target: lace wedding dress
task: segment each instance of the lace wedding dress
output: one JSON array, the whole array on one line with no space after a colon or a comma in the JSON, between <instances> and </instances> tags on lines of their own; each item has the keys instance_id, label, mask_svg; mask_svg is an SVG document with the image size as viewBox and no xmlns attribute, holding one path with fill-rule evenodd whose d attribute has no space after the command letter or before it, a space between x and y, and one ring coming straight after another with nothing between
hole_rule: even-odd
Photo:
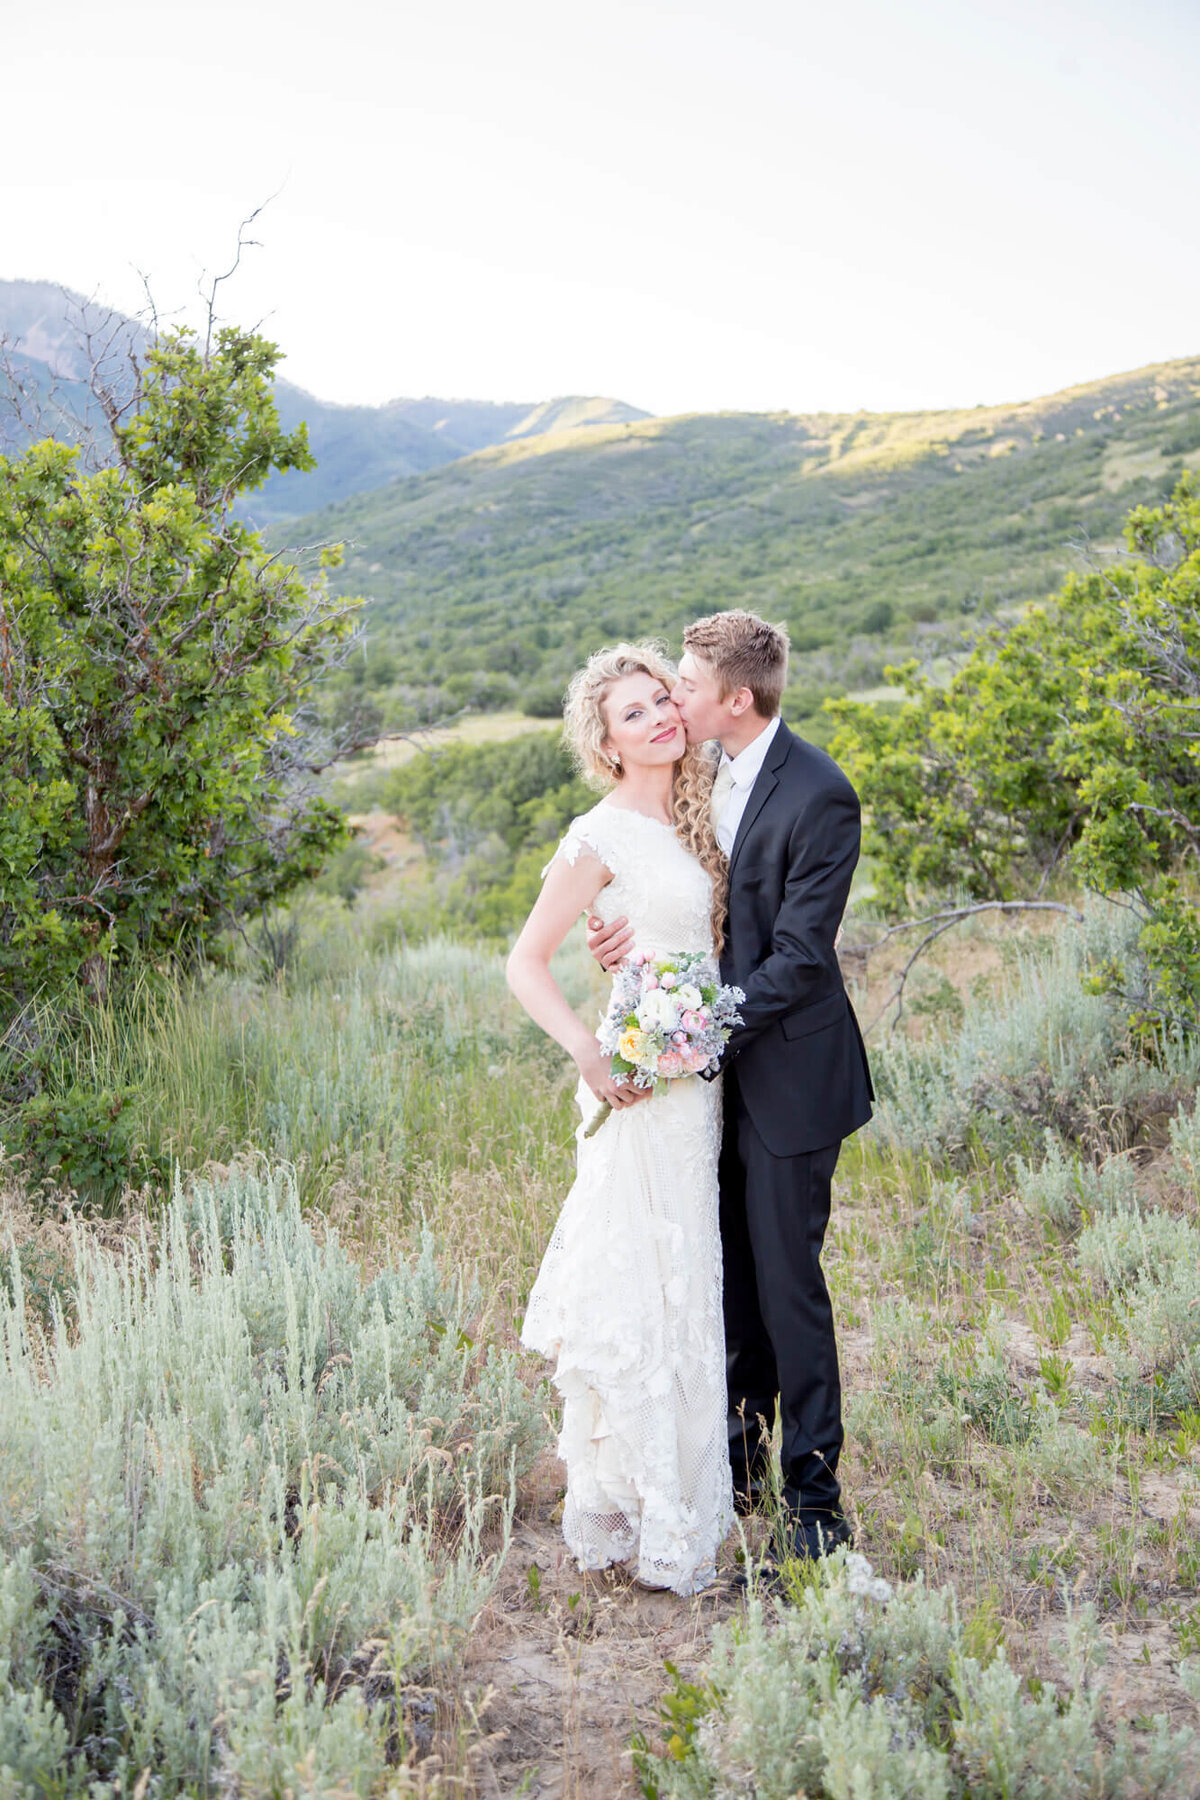
<instances>
[{"instance_id":1,"label":"lace wedding dress","mask_svg":"<svg viewBox=\"0 0 1200 1800\"><path fill-rule=\"evenodd\" d=\"M521 1341L556 1362L555 1381L564 1402L559 1454L568 1470L563 1537L582 1569L626 1562L645 1584L691 1595L713 1580L717 1552L733 1517L728 1456L717 1176L721 1120L719 1083L689 1077L627 1111L615 1110L590 1140L578 1132L577 1178L561 1211L531 1297ZM603 919L628 916L638 949L654 955L711 947L709 877L667 824L603 802L572 823L556 854L572 863L589 850L613 873L591 910ZM577 1096L586 1125L599 1104L582 1081Z\"/></svg>"}]
</instances>

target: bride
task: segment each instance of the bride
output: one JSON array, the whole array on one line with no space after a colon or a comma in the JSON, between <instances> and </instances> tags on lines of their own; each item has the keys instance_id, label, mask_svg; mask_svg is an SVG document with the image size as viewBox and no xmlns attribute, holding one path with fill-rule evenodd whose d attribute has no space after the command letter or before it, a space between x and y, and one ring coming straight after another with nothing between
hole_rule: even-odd
<instances>
[{"instance_id":1,"label":"bride","mask_svg":"<svg viewBox=\"0 0 1200 1800\"><path fill-rule=\"evenodd\" d=\"M585 774L612 789L592 810L573 820L545 874L544 885L508 960L508 984L532 1018L572 1056L581 1076L577 1097L586 1124L605 1100L614 1112L591 1138L577 1132L577 1178L564 1204L533 1290L522 1335L524 1344L557 1361L554 1379L564 1402L559 1453L568 1468L563 1536L582 1569L624 1564L645 1585L690 1595L709 1584L733 1511L727 1439L717 1175L721 1129L720 1080L676 1079L657 1095L615 1084L593 1033L574 1014L549 971L551 957L581 913L628 918L639 950L653 956L719 949L726 869L709 817L712 768L702 748L690 748L670 690L674 673L654 646L622 644L593 656L570 684L565 711L568 735Z\"/></svg>"}]
</instances>

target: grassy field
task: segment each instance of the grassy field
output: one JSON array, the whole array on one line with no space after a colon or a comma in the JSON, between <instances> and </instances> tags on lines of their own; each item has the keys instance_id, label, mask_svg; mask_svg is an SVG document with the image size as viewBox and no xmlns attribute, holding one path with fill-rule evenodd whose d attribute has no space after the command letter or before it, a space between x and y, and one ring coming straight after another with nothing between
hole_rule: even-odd
<instances>
[{"instance_id":1,"label":"grassy field","mask_svg":"<svg viewBox=\"0 0 1200 1800\"><path fill-rule=\"evenodd\" d=\"M290 542L347 541L347 561L335 578L340 592L368 595L368 654L343 679L370 693L393 723L420 721L461 705L554 712L567 676L589 650L620 635L660 633L675 641L689 616L742 603L788 624L796 651L786 709L791 719L813 719L823 693L877 686L885 664L906 653L937 655L968 624L1052 592L1068 570L1120 546L1122 522L1133 504L1162 498L1187 459L1200 456L1200 363L1191 358L1020 404L952 413L876 415L711 415L627 422L498 446L429 473L361 494L288 527Z\"/></svg>"},{"instance_id":2,"label":"grassy field","mask_svg":"<svg viewBox=\"0 0 1200 1800\"><path fill-rule=\"evenodd\" d=\"M363 777L378 771L404 766L420 755L438 751L454 744L478 744L507 742L532 732L557 729L555 721L540 720L518 712L474 713L435 729L383 740L369 752L334 773L350 789Z\"/></svg>"},{"instance_id":3,"label":"grassy field","mask_svg":"<svg viewBox=\"0 0 1200 1800\"><path fill-rule=\"evenodd\" d=\"M4 1203L31 1345L65 1305L61 1352L27 1369L3 1406L5 1590L26 1651L0 1668L0 1764L13 1761L46 1619L86 1673L65 1716L79 1766L107 1780L154 1765L152 1792L212 1792L218 1765L241 1791L609 1796L636 1792L631 1743L641 1733L643 1778L663 1795L841 1793L1192 1793L1197 1759L1169 1734L1194 1724L1200 1649L1200 1129L1197 1057L1176 1045L1149 1062L1129 1047L1109 1002L1082 989L1080 971L1123 941L1120 910L1092 908L1087 927L975 923L920 967L902 1027L871 1035L881 1107L844 1155L827 1255L843 1353L849 1438L844 1471L860 1549L897 1594L886 1604L845 1568L814 1587L794 1571L791 1608L745 1600L730 1584L689 1603L574 1572L559 1542L560 1474L551 1454L552 1398L515 1342L523 1304L572 1168L572 1086L558 1053L515 1013L496 956L449 942L393 943L369 897L313 917L303 955L282 981L227 970L189 989L158 986L63 1050L62 1072L128 1090L149 1167L189 1171L172 1225L152 1192L108 1198L80 1245L8 1165ZM150 1576L208 1533L218 1474L194 1433L240 1388L261 1395L279 1436L248 1460L218 1433L225 1510L269 1519L273 1481L293 1523L286 1557L248 1527L236 1544L244 1584L296 1581L293 1623L255 1601L250 1644L223 1699L204 1672L226 1640L171 1649L180 1607L219 1593L199 1562L176 1602ZM383 1429L377 1318L408 1319L407 1440L408 1513L353 1466ZM185 1406L153 1400L157 1463L127 1435L99 1456L106 1418L136 1419L186 1325L198 1347ZM486 1480L503 1495L503 1443L515 1444L512 1498L473 1526L454 1502L458 1444L498 1447ZM880 1011L898 964L867 917L851 917L844 954L864 1020ZM168 1737L172 1686L212 1695L211 1770ZM418 1528L427 1564L368 1581L354 1544ZM144 1556L122 1528L98 1537L83 1501L107 1482L142 1499L114 1510L147 1533ZM310 1670L306 1700L254 1707L274 1655ZM579 943L569 943L557 966L575 1005L594 1006L600 985ZM56 1589L32 1589L23 1575L33 1519L54 1545ZM187 1443L199 1484L176 1525L166 1476ZM163 1697L134 1727L112 1710L114 1680ZM124 1650L113 1607L154 1622L154 1655ZM99 1373L118 1307L129 1339L119 1379ZM825 1669L820 1767L803 1723ZM762 1536L756 1524L726 1547L727 1578ZM867 1788L838 1785L844 1760L874 1770ZM271 1372L274 1343L299 1360L282 1387ZM396 1313L370 1310L396 1280L410 1297ZM304 1214L290 1211L280 1165L292 1167ZM148 1272L114 1287L123 1252ZM907 1722L876 1742L883 1704ZM259 1441L241 1413L220 1430ZM429 1512L411 1482L440 1481ZM88 1270L82 1300L70 1297L79 1256ZM44 1741L67 1767L72 1753L52 1732ZM908 1785L881 1785L889 1756ZM318 1451L334 1485L319 1501Z\"/></svg>"}]
</instances>

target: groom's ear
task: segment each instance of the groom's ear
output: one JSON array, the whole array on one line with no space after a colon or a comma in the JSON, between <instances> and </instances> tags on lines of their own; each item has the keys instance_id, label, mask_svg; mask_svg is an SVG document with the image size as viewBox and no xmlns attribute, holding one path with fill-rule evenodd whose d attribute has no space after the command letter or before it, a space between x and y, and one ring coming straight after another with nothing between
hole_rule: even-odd
<instances>
[{"instance_id":1,"label":"groom's ear","mask_svg":"<svg viewBox=\"0 0 1200 1800\"><path fill-rule=\"evenodd\" d=\"M735 718L740 718L754 708L755 703L752 691L747 687L743 687L736 690L729 698L727 703Z\"/></svg>"}]
</instances>

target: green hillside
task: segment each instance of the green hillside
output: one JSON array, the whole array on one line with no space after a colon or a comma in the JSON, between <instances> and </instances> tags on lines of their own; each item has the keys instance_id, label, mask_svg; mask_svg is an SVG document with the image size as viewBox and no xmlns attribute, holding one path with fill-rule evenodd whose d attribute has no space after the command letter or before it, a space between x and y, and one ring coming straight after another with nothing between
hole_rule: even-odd
<instances>
[{"instance_id":1,"label":"green hillside","mask_svg":"<svg viewBox=\"0 0 1200 1800\"><path fill-rule=\"evenodd\" d=\"M1089 555L1111 555L1130 506L1165 494L1185 461L1200 461L1200 357L1113 377L1028 403L958 412L871 415L728 414L643 420L518 440L349 500L290 526L292 541L346 540L349 554L337 580L344 591L370 595L368 656L354 671L396 722L462 703L553 712L565 677L589 649L618 635L657 631L676 641L682 624L695 613L743 602L789 625L797 652L788 708L792 718L811 718L824 692L875 685L885 664L915 646L934 652L971 617L1045 595Z\"/></svg>"}]
</instances>

